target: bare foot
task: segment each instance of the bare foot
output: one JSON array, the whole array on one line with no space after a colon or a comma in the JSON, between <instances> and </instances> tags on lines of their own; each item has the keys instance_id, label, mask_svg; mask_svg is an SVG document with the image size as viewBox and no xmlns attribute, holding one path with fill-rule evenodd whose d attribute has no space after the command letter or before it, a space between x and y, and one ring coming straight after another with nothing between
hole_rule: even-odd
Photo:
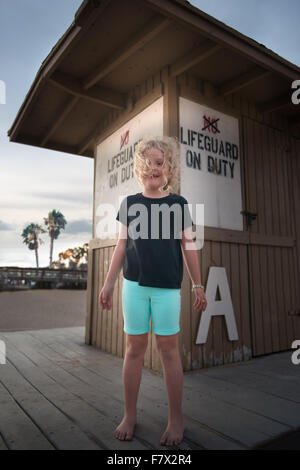
<instances>
[{"instance_id":1,"label":"bare foot","mask_svg":"<svg viewBox=\"0 0 300 470\"><path fill-rule=\"evenodd\" d=\"M184 428L184 422L183 417L175 421L175 420L168 423L167 427L161 438L160 443L162 445L171 446L175 445L179 445L183 438Z\"/></svg>"},{"instance_id":2,"label":"bare foot","mask_svg":"<svg viewBox=\"0 0 300 470\"><path fill-rule=\"evenodd\" d=\"M127 418L125 416L119 425L115 430L114 434L117 439L122 440L131 440L133 435L134 429L136 423L136 419L134 418Z\"/></svg>"}]
</instances>

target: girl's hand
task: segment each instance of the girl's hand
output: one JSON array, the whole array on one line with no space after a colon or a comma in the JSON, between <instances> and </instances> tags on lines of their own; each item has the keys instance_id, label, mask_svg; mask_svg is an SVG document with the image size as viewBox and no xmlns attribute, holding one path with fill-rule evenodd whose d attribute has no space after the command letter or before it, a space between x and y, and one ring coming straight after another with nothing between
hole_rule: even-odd
<instances>
[{"instance_id":1,"label":"girl's hand","mask_svg":"<svg viewBox=\"0 0 300 470\"><path fill-rule=\"evenodd\" d=\"M207 302L205 294L202 288L199 287L194 289L195 297L195 301L193 305L193 306L196 310L197 311L201 311L201 310L205 311L207 306Z\"/></svg>"},{"instance_id":2,"label":"girl's hand","mask_svg":"<svg viewBox=\"0 0 300 470\"><path fill-rule=\"evenodd\" d=\"M114 287L113 285L104 284L104 285L101 291L100 292L98 300L99 304L103 309L110 310L112 307L112 299Z\"/></svg>"}]
</instances>

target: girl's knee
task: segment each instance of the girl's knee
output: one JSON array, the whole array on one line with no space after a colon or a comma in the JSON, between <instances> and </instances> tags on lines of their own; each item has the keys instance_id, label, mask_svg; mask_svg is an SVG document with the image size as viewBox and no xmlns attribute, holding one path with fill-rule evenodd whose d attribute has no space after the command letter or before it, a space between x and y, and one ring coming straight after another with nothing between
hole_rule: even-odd
<instances>
[{"instance_id":1,"label":"girl's knee","mask_svg":"<svg viewBox=\"0 0 300 470\"><path fill-rule=\"evenodd\" d=\"M148 342L148 334L136 335L128 335L127 333L126 338L126 354L128 354L132 357L139 357L144 355L147 348Z\"/></svg>"},{"instance_id":2,"label":"girl's knee","mask_svg":"<svg viewBox=\"0 0 300 470\"><path fill-rule=\"evenodd\" d=\"M166 336L156 335L156 340L157 348L161 356L168 358L171 358L178 354L179 350L178 349L178 334L174 335Z\"/></svg>"}]
</instances>

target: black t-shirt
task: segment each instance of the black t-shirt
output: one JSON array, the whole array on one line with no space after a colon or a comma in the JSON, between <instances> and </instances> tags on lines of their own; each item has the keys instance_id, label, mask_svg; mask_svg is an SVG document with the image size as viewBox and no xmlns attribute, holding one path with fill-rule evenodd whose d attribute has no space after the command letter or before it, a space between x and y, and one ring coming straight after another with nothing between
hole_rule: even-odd
<instances>
[{"instance_id":1,"label":"black t-shirt","mask_svg":"<svg viewBox=\"0 0 300 470\"><path fill-rule=\"evenodd\" d=\"M128 227L128 238L126 244L126 252L123 267L123 275L126 279L136 281L142 286L180 289L183 277L183 261L181 249L181 232L193 224L187 201L183 196L173 193L161 198L153 198L145 197L141 192L124 198L120 206L116 219Z\"/></svg>"}]
</instances>

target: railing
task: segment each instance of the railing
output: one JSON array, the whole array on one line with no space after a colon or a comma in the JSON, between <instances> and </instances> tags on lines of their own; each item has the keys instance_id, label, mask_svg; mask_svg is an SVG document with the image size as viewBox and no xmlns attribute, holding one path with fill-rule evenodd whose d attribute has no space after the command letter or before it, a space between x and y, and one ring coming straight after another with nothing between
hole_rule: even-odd
<instances>
[{"instance_id":1,"label":"railing","mask_svg":"<svg viewBox=\"0 0 300 470\"><path fill-rule=\"evenodd\" d=\"M36 287L49 287L53 288L58 287L73 287L86 288L87 280L87 270L73 269L60 269L38 268L5 267L0 267L0 289L2 290L6 288L19 286Z\"/></svg>"}]
</instances>

